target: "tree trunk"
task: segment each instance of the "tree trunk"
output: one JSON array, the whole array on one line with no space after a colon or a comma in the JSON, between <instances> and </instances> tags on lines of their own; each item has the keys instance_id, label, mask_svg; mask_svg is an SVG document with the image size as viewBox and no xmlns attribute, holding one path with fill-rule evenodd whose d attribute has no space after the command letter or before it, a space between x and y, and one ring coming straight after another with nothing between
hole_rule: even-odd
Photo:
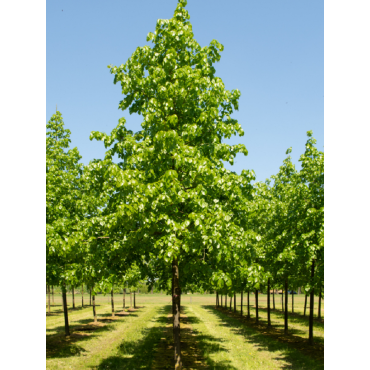
<instances>
[{"instance_id":1,"label":"tree trunk","mask_svg":"<svg viewBox=\"0 0 370 370\"><path fill-rule=\"evenodd\" d=\"M112 286L111 293L111 299L112 313L112 317L115 317L114 304L114 295L113 288Z\"/></svg>"},{"instance_id":2,"label":"tree trunk","mask_svg":"<svg viewBox=\"0 0 370 370\"><path fill-rule=\"evenodd\" d=\"M83 294L83 284L81 287L81 291L82 305L82 309L84 307Z\"/></svg>"},{"instance_id":3,"label":"tree trunk","mask_svg":"<svg viewBox=\"0 0 370 370\"><path fill-rule=\"evenodd\" d=\"M250 293L248 289L247 296L247 319L250 319Z\"/></svg>"},{"instance_id":4,"label":"tree trunk","mask_svg":"<svg viewBox=\"0 0 370 370\"><path fill-rule=\"evenodd\" d=\"M218 294L216 291L216 309L218 306Z\"/></svg>"},{"instance_id":5,"label":"tree trunk","mask_svg":"<svg viewBox=\"0 0 370 370\"><path fill-rule=\"evenodd\" d=\"M130 289L130 308L134 307L132 305L132 293Z\"/></svg>"},{"instance_id":6,"label":"tree trunk","mask_svg":"<svg viewBox=\"0 0 370 370\"><path fill-rule=\"evenodd\" d=\"M258 325L258 290L256 290L255 292L255 296L256 312L256 322Z\"/></svg>"},{"instance_id":7,"label":"tree trunk","mask_svg":"<svg viewBox=\"0 0 370 370\"><path fill-rule=\"evenodd\" d=\"M236 294L234 291L234 312L236 315Z\"/></svg>"},{"instance_id":8,"label":"tree trunk","mask_svg":"<svg viewBox=\"0 0 370 370\"><path fill-rule=\"evenodd\" d=\"M318 310L318 318L321 319L321 298L322 300L321 293L321 288L320 291L319 295Z\"/></svg>"},{"instance_id":9,"label":"tree trunk","mask_svg":"<svg viewBox=\"0 0 370 370\"><path fill-rule=\"evenodd\" d=\"M63 306L65 325L65 334L66 336L70 336L69 324L68 319L68 313L67 302L66 289L65 284L63 284L62 289L62 294Z\"/></svg>"},{"instance_id":10,"label":"tree trunk","mask_svg":"<svg viewBox=\"0 0 370 370\"><path fill-rule=\"evenodd\" d=\"M93 311L94 319L94 323L97 323L96 306L95 308L95 295L93 295L92 298Z\"/></svg>"},{"instance_id":11,"label":"tree trunk","mask_svg":"<svg viewBox=\"0 0 370 370\"><path fill-rule=\"evenodd\" d=\"M91 287L90 289L90 308L92 304L92 300Z\"/></svg>"},{"instance_id":12,"label":"tree trunk","mask_svg":"<svg viewBox=\"0 0 370 370\"><path fill-rule=\"evenodd\" d=\"M48 286L48 310L49 316L51 312L50 311L50 286Z\"/></svg>"},{"instance_id":13,"label":"tree trunk","mask_svg":"<svg viewBox=\"0 0 370 370\"><path fill-rule=\"evenodd\" d=\"M75 302L74 291L74 287L72 287L72 291L73 305L73 309L75 309Z\"/></svg>"},{"instance_id":14,"label":"tree trunk","mask_svg":"<svg viewBox=\"0 0 370 370\"><path fill-rule=\"evenodd\" d=\"M181 357L180 340L180 298L181 290L180 292L179 273L178 261L175 257L172 262L173 289L174 293L172 297L173 307L173 320L174 326L173 324L174 334L174 348L175 370L180 370L182 367Z\"/></svg>"},{"instance_id":15,"label":"tree trunk","mask_svg":"<svg viewBox=\"0 0 370 370\"><path fill-rule=\"evenodd\" d=\"M123 292L123 309L125 309L125 298L126 290L124 287Z\"/></svg>"},{"instance_id":16,"label":"tree trunk","mask_svg":"<svg viewBox=\"0 0 370 370\"><path fill-rule=\"evenodd\" d=\"M221 309L223 306L222 293L221 296Z\"/></svg>"},{"instance_id":17,"label":"tree trunk","mask_svg":"<svg viewBox=\"0 0 370 370\"><path fill-rule=\"evenodd\" d=\"M136 294L135 290L133 294L134 302L134 308L136 308Z\"/></svg>"},{"instance_id":18,"label":"tree trunk","mask_svg":"<svg viewBox=\"0 0 370 370\"><path fill-rule=\"evenodd\" d=\"M152 286L151 293L154 294L154 286Z\"/></svg>"},{"instance_id":19,"label":"tree trunk","mask_svg":"<svg viewBox=\"0 0 370 370\"><path fill-rule=\"evenodd\" d=\"M243 291L241 291L241 318L243 315Z\"/></svg>"},{"instance_id":20,"label":"tree trunk","mask_svg":"<svg viewBox=\"0 0 370 370\"><path fill-rule=\"evenodd\" d=\"M275 291L273 288L273 310L275 310Z\"/></svg>"},{"instance_id":21,"label":"tree trunk","mask_svg":"<svg viewBox=\"0 0 370 370\"><path fill-rule=\"evenodd\" d=\"M231 311L232 305L232 296L230 296L229 306L229 310Z\"/></svg>"},{"instance_id":22,"label":"tree trunk","mask_svg":"<svg viewBox=\"0 0 370 370\"><path fill-rule=\"evenodd\" d=\"M270 310L270 279L268 279L268 287L267 294L268 292L267 296L268 316L268 327L271 327Z\"/></svg>"},{"instance_id":23,"label":"tree trunk","mask_svg":"<svg viewBox=\"0 0 370 370\"><path fill-rule=\"evenodd\" d=\"M281 300L282 304L282 312L284 312L284 301L283 303L284 296L284 292L282 288L282 302Z\"/></svg>"},{"instance_id":24,"label":"tree trunk","mask_svg":"<svg viewBox=\"0 0 370 370\"><path fill-rule=\"evenodd\" d=\"M306 315L306 311L307 301L307 295L305 292L305 297L304 312L304 317Z\"/></svg>"},{"instance_id":25,"label":"tree trunk","mask_svg":"<svg viewBox=\"0 0 370 370\"><path fill-rule=\"evenodd\" d=\"M314 302L314 289L312 288L310 295L310 308L309 327L309 344L313 345L313 322ZM313 285L314 275L315 263L313 260L311 270L311 282Z\"/></svg>"},{"instance_id":26,"label":"tree trunk","mask_svg":"<svg viewBox=\"0 0 370 370\"><path fill-rule=\"evenodd\" d=\"M284 324L284 331L287 335L288 331L288 282L289 281L285 280L285 307Z\"/></svg>"},{"instance_id":27,"label":"tree trunk","mask_svg":"<svg viewBox=\"0 0 370 370\"><path fill-rule=\"evenodd\" d=\"M294 289L292 292L292 313L294 313L294 292L293 294Z\"/></svg>"},{"instance_id":28,"label":"tree trunk","mask_svg":"<svg viewBox=\"0 0 370 370\"><path fill-rule=\"evenodd\" d=\"M52 304L54 307L54 290L52 285Z\"/></svg>"}]
</instances>

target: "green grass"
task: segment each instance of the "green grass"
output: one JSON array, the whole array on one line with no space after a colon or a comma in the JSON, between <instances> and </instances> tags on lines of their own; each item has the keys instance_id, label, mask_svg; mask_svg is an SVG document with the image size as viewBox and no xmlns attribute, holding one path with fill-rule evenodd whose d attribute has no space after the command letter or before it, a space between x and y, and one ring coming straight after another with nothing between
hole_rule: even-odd
<instances>
[{"instance_id":1,"label":"green grass","mask_svg":"<svg viewBox=\"0 0 370 370\"><path fill-rule=\"evenodd\" d=\"M251 307L251 320L240 319L239 313L235 316L231 310L215 310L215 295L182 295L182 341L185 369L288 369L323 369L322 351L324 339L324 322L315 321L314 326L315 345L313 349L307 345L308 329L308 320L298 313L289 317L289 336L283 335L284 315L276 310L271 315L273 330L266 330L267 312L263 310L265 295L259 295L259 326L255 326L255 309ZM81 308L81 295L75 295L76 310L71 308L71 296L68 296L71 337L67 340L64 335L64 320L60 295L55 297L50 316L46 316L47 342L47 369L160 369L171 368L172 348L171 320L168 316L171 311L169 296L158 294L136 294L136 303L139 308L126 316L117 316L115 320L110 319L111 313L111 305L108 296L98 295L96 300L99 325L93 327L92 307ZM295 312L303 312L304 296L299 297L295 296ZM115 313L122 311L122 294L115 296ZM89 303L88 293L84 297L84 304ZM240 309L240 294L237 298L238 312ZM276 300L276 308L281 308L281 301ZM246 297L244 297L244 314L246 314ZM130 297L126 294L126 307ZM254 302L254 294L249 300ZM317 315L317 304L315 310Z\"/></svg>"}]
</instances>

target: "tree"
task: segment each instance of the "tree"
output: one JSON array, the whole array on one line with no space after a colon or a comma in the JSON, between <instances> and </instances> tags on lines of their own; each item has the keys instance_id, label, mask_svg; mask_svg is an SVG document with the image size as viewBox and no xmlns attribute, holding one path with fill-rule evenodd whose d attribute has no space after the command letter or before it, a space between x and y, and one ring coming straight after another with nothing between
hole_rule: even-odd
<instances>
[{"instance_id":1,"label":"tree","mask_svg":"<svg viewBox=\"0 0 370 370\"><path fill-rule=\"evenodd\" d=\"M125 96L118 107L143 116L142 130L134 133L125 128L125 119L121 118L117 127L108 135L98 132L91 132L91 138L103 141L107 150L105 159L107 164L106 182L115 181L114 195L107 206L106 227L112 233L121 232L124 236L122 252L137 256L138 264L147 263L152 259L159 261L173 274L174 335L176 368L181 369L180 340L180 325L181 267L185 260L198 261L206 253L226 258L238 254L241 249L248 249L245 242L245 200L252 188L250 181L254 175L244 170L240 176L224 168L224 160L232 164L237 153L248 154L244 145L228 145L221 140L236 134L243 135L241 125L229 116L238 108L239 90L228 91L220 78L216 77L213 64L219 60L223 46L214 39L208 47L201 47L194 39L185 0L179 0L173 19L167 20L158 20L155 33L148 33L147 41L153 41L154 47L145 46L137 48L127 62L118 67L109 66L115 83L120 82ZM116 154L122 162L116 164L111 160Z\"/></svg>"},{"instance_id":2,"label":"tree","mask_svg":"<svg viewBox=\"0 0 370 370\"><path fill-rule=\"evenodd\" d=\"M68 241L74 230L81 215L81 211L78 203L81 198L80 187L80 179L82 172L82 164L79 163L81 156L76 148L68 150L70 141L70 130L64 128L64 124L61 113L57 111L51 118L47 125L46 142L46 269L47 283L50 285L60 285L62 289L63 304L65 319L65 329L66 335L70 334L69 330L67 304L66 299L66 285L74 283L75 266L79 256L78 246L75 244L70 244Z\"/></svg>"}]
</instances>

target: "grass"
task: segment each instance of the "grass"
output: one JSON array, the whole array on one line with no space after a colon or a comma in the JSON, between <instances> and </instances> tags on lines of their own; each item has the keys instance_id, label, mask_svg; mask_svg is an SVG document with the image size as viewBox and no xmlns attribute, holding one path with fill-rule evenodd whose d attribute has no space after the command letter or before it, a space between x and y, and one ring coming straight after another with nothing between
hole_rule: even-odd
<instances>
[{"instance_id":1,"label":"grass","mask_svg":"<svg viewBox=\"0 0 370 370\"><path fill-rule=\"evenodd\" d=\"M267 312L262 308L266 306L266 295L259 295L259 325L255 324L255 309L251 306L251 319L240 318L240 294L237 298L237 315L232 311L215 308L215 295L182 295L181 332L181 341L183 369L323 369L324 320L316 320L314 324L314 346L307 346L308 320L302 315L303 311L304 296L295 296L295 314L289 316L289 335L283 335L284 314L275 309L271 315L273 329L267 329ZM99 324L93 325L92 307L81 308L81 295L75 295L76 310L71 308L71 296L68 296L71 337L66 338L64 334L64 319L60 296L55 296L50 315L46 316L47 342L47 369L173 369L173 353L171 307L170 297L162 294L136 294L137 310L122 311L122 294L115 297L115 310L122 313L111 318L111 306L109 296L98 295L96 301ZM281 297L275 300L276 308L281 308ZM84 297L84 302L89 304L88 293ZM243 311L247 313L245 295ZM254 295L251 295L250 302L254 301ZM126 305L130 302L126 294ZM322 317L324 304L322 300Z\"/></svg>"}]
</instances>

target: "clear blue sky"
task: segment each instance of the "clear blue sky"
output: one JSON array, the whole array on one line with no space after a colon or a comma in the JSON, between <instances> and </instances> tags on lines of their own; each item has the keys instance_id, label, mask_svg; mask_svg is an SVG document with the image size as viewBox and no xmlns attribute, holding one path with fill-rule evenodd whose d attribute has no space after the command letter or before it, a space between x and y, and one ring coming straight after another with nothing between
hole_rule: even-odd
<instances>
[{"instance_id":1,"label":"clear blue sky","mask_svg":"<svg viewBox=\"0 0 370 370\"><path fill-rule=\"evenodd\" d=\"M305 149L306 131L313 130L319 150L323 150L324 140L324 2L320 0L231 0L227 2L219 0L188 0L187 10L190 14L195 37L201 46L208 45L213 38L225 45L221 61L215 65L217 75L223 79L227 89L239 89L241 94L239 111L234 114L245 131L245 136L232 138L231 143L244 143L250 154L246 157L239 155L233 166L226 165L238 173L243 169L254 169L258 181L263 181L277 172L284 159L286 148L293 147L292 156L294 163L298 164L298 159ZM94 158L103 158L105 151L103 143L89 140L90 131L102 131L108 133L116 126L120 117L126 117L128 128L136 131L140 129L141 117L118 110L118 103L122 98L120 85L113 85L113 76L109 72L107 64L120 65L128 59L137 47L147 44L145 35L154 31L157 19L171 19L178 0L102 1L80 1L48 0L46 8L47 45L47 92L46 116L48 120L55 111L56 103L63 116L65 125L72 133L72 147L77 146L86 164Z\"/></svg>"}]
</instances>

